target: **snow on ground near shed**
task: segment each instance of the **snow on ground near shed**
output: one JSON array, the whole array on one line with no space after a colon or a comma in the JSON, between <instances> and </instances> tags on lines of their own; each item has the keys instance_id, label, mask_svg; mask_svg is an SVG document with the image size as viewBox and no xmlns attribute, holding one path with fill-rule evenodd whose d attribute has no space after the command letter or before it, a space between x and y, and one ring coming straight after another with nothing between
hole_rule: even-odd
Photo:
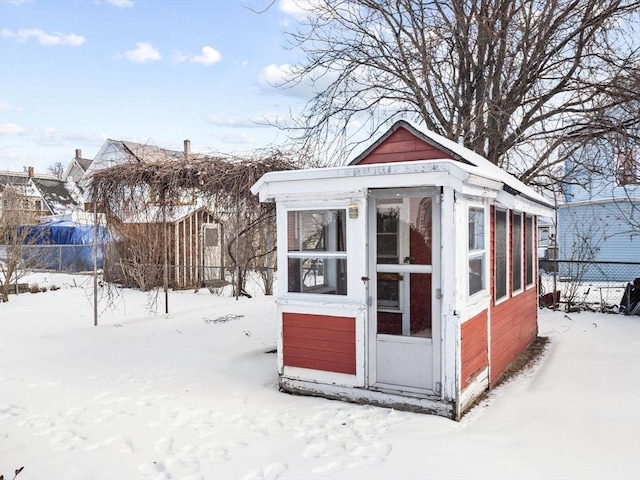
<instances>
[{"instance_id":1,"label":"snow on ground near shed","mask_svg":"<svg viewBox=\"0 0 640 480\"><path fill-rule=\"evenodd\" d=\"M148 294L129 290L120 290L115 310L105 310L94 328L88 278L59 276L48 280L64 288L44 293L11 296L10 302L0 305L0 473L11 479L16 468L25 467L16 480L43 479L390 479L442 478L505 479L639 479L640 471L640 317L586 313L541 312L540 333L552 338L548 352L537 366L499 388L458 423L444 418L315 398L287 395L276 390L274 298L235 299L213 296L207 291L170 292L170 315L147 313Z\"/></svg>"}]
</instances>

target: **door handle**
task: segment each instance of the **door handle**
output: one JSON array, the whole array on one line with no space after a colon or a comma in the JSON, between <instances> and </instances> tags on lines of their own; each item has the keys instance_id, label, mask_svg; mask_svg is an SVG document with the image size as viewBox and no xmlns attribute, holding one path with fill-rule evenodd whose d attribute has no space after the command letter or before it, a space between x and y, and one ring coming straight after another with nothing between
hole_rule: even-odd
<instances>
[{"instance_id":1,"label":"door handle","mask_svg":"<svg viewBox=\"0 0 640 480\"><path fill-rule=\"evenodd\" d=\"M404 263L413 263L411 262L415 261L415 257L413 256L408 256L404 258Z\"/></svg>"}]
</instances>

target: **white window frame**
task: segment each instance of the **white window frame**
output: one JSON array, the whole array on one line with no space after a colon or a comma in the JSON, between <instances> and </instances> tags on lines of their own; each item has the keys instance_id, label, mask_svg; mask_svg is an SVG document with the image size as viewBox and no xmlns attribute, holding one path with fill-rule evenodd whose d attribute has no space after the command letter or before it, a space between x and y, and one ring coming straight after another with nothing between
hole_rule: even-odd
<instances>
[{"instance_id":1,"label":"white window frame","mask_svg":"<svg viewBox=\"0 0 640 480\"><path fill-rule=\"evenodd\" d=\"M482 272L480 276L482 283L481 288L477 291L472 293L470 287L470 279L469 275L465 280L467 296L468 300L479 298L484 295L486 295L487 285L487 206L483 204L474 204L470 203L467 207L466 212L466 234L465 243L467 255L467 262L466 269L470 274L469 266L471 261L475 259L481 259L482 263ZM479 210L482 212L483 230L483 245L481 249L470 250L469 244L470 230L469 232L470 215L472 210Z\"/></svg>"},{"instance_id":2,"label":"white window frame","mask_svg":"<svg viewBox=\"0 0 640 480\"><path fill-rule=\"evenodd\" d=\"M284 254L285 266L284 271L286 272L284 285L287 296L318 298L336 297L343 299L348 298L350 294L349 276L350 278L348 255L349 245L348 234L349 236L348 206L342 205L324 205L321 207L303 205L286 208L284 217L286 248ZM288 242L289 220L289 213L298 212L316 212L318 211L342 211L344 216L345 221L344 226L345 230L344 235L344 251L336 251L298 250L290 251ZM346 261L346 291L344 294L323 292L319 288L317 292L309 291L303 292L289 291L289 259L294 258L304 259L309 258L336 259L342 259ZM297 215L294 215L294 237L301 242L299 219Z\"/></svg>"}]
</instances>

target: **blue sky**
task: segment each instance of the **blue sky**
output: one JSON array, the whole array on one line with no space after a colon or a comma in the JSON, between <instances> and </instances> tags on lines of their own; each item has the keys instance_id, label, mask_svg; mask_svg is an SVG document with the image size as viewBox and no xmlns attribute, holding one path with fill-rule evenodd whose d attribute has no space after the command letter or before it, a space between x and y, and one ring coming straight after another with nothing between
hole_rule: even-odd
<instances>
[{"instance_id":1,"label":"blue sky","mask_svg":"<svg viewBox=\"0 0 640 480\"><path fill-rule=\"evenodd\" d=\"M278 0L263 14L253 12L265 9L271 1L261 0L0 0L0 170L19 170L32 165L41 173L58 161L67 166L77 148L82 149L84 158L93 158L106 138L135 141L181 150L184 139L191 139L193 152L217 151L235 153L285 143L286 134L272 127L258 126L254 121L283 115L302 106L305 91L276 89L269 85L280 80L297 53L286 49L283 29L294 25L297 15L295 0Z\"/></svg>"}]
</instances>

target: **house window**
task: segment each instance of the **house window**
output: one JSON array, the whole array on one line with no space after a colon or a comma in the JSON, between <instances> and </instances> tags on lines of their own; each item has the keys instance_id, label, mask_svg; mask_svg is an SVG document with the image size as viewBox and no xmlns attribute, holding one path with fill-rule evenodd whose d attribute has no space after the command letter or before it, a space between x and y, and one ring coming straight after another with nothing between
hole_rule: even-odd
<instances>
[{"instance_id":1,"label":"house window","mask_svg":"<svg viewBox=\"0 0 640 480\"><path fill-rule=\"evenodd\" d=\"M203 232L204 230L204 247L219 247L219 233L217 227L209 226L205 226Z\"/></svg>"},{"instance_id":2,"label":"house window","mask_svg":"<svg viewBox=\"0 0 640 480\"><path fill-rule=\"evenodd\" d=\"M523 254L522 247L522 213L514 213L512 223L512 291L516 292L522 289L522 279L523 269L522 258Z\"/></svg>"},{"instance_id":3,"label":"house window","mask_svg":"<svg viewBox=\"0 0 640 480\"><path fill-rule=\"evenodd\" d=\"M640 185L640 166L635 152L630 152L628 153L619 154L616 171L617 182L619 186L633 185Z\"/></svg>"},{"instance_id":4,"label":"house window","mask_svg":"<svg viewBox=\"0 0 640 480\"><path fill-rule=\"evenodd\" d=\"M347 263L346 240L346 210L342 209L325 210L288 211L287 223L288 249L287 255L288 267L288 292L347 295Z\"/></svg>"},{"instance_id":5,"label":"house window","mask_svg":"<svg viewBox=\"0 0 640 480\"><path fill-rule=\"evenodd\" d=\"M36 200L35 203L35 210L39 212L42 211L42 205L40 200Z\"/></svg>"},{"instance_id":6,"label":"house window","mask_svg":"<svg viewBox=\"0 0 640 480\"><path fill-rule=\"evenodd\" d=\"M527 215L525 221L525 233L526 237L525 240L526 262L526 286L533 285L534 281L534 233L534 221L533 216Z\"/></svg>"},{"instance_id":7,"label":"house window","mask_svg":"<svg viewBox=\"0 0 640 480\"><path fill-rule=\"evenodd\" d=\"M468 213L468 258L469 280L468 287L469 297L485 289L485 258L486 254L485 249L485 231L484 208L480 207L470 207Z\"/></svg>"},{"instance_id":8,"label":"house window","mask_svg":"<svg viewBox=\"0 0 640 480\"><path fill-rule=\"evenodd\" d=\"M495 297L496 301L506 297L508 292L508 233L507 211L496 209L495 214L495 275L494 279Z\"/></svg>"}]
</instances>

